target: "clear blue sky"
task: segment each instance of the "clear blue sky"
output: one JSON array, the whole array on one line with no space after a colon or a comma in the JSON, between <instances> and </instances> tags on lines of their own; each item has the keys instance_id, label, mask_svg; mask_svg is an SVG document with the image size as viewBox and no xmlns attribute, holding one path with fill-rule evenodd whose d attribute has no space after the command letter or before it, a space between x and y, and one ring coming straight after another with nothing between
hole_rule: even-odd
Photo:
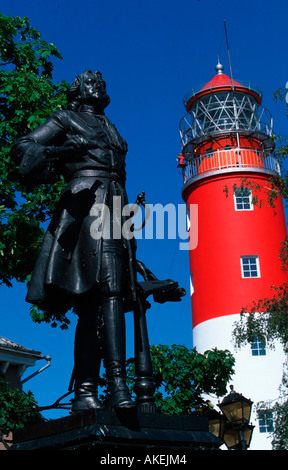
<instances>
[{"instance_id":1,"label":"clear blue sky","mask_svg":"<svg viewBox=\"0 0 288 470\"><path fill-rule=\"evenodd\" d=\"M134 201L139 192L145 190L147 202L151 204L181 204L182 181L176 167L176 158L180 151L179 120L185 113L182 98L190 88L209 81L215 74L218 55L225 68L224 72L230 74L224 28L224 19L227 26L234 79L250 81L263 89L263 105L273 113L275 132L288 135L284 104L273 102L273 91L284 86L288 80L287 41L288 4L286 0L245 0L238 2L223 0L152 0L143 2L111 0L107 2L55 0L40 1L34 0L1 0L1 13L13 16L27 16L33 26L41 32L43 39L56 45L63 56L63 61L55 61L54 80L72 82L77 75L88 68L102 71L112 101L106 113L127 141L129 149L127 161L128 178L127 189L130 202ZM52 356L52 363L49 369L25 384L25 390L32 390L40 406L49 405L66 392L73 364L73 349L75 318L71 317L71 328L64 332L46 325L33 324L29 316L29 306L25 301L26 285L15 285L12 289L0 288L2 310L0 335ZM188 252L179 250L179 240L138 240L138 256L158 277L176 279L187 291L187 297L179 304L153 305L147 314L151 344L183 344L192 348L192 330L189 288L189 273ZM133 340L131 317L128 313L128 355L133 355ZM61 413L44 413L48 417L59 417ZM29 368L25 375L32 372Z\"/></svg>"}]
</instances>

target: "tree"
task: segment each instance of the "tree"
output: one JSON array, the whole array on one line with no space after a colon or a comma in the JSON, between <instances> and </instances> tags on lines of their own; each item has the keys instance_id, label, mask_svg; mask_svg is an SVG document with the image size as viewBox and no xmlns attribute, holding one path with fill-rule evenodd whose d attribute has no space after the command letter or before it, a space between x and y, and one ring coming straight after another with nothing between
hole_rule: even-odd
<instances>
[{"instance_id":1,"label":"tree","mask_svg":"<svg viewBox=\"0 0 288 470\"><path fill-rule=\"evenodd\" d=\"M239 347L244 344L253 342L256 337L268 347L273 348L275 340L279 340L285 351L288 344L288 320L287 316L288 298L288 284L283 284L278 287L271 287L271 298L265 298L254 302L252 306L242 309L239 322L236 323L233 334L236 345Z\"/></svg>"},{"instance_id":2,"label":"tree","mask_svg":"<svg viewBox=\"0 0 288 470\"><path fill-rule=\"evenodd\" d=\"M0 13L0 144L1 148L0 171L1 188L0 193L0 284L12 285L12 280L23 282L29 279L43 235L43 223L50 218L63 185L61 179L52 186L46 184L31 188L19 180L17 162L13 161L10 155L11 147L17 138L25 134L45 121L52 112L64 106L66 102L66 92L68 84L64 82L52 84L53 60L62 58L55 45L49 44L41 38L40 33L30 25L28 18L12 17L6 17Z\"/></svg>"},{"instance_id":3,"label":"tree","mask_svg":"<svg viewBox=\"0 0 288 470\"><path fill-rule=\"evenodd\" d=\"M37 410L37 404L32 393L29 391L26 393L16 388L13 389L9 387L7 383L4 379L0 378L0 440L5 446L5 438L9 433L28 425L42 422L45 420Z\"/></svg>"},{"instance_id":4,"label":"tree","mask_svg":"<svg viewBox=\"0 0 288 470\"><path fill-rule=\"evenodd\" d=\"M199 409L207 406L206 402L202 395L216 395L217 397L225 395L226 391L226 387L234 371L234 358L228 350L223 351L215 349L207 351L203 354L198 353L195 349L189 350L185 345L153 345L151 348L151 354L154 376L153 376L156 388L155 399L157 410L161 413L177 415L189 415ZM135 377L135 367L134 358L127 360L127 371L128 381L132 390L134 385Z\"/></svg>"},{"instance_id":5,"label":"tree","mask_svg":"<svg viewBox=\"0 0 288 470\"><path fill-rule=\"evenodd\" d=\"M274 450L288 450L288 402L287 398L288 386L288 382L287 363L284 367L283 380L280 389L280 394L279 398L276 403L271 403L270 409L273 411L274 419L274 429L273 433L272 446ZM265 403L264 406L268 406Z\"/></svg>"}]
</instances>

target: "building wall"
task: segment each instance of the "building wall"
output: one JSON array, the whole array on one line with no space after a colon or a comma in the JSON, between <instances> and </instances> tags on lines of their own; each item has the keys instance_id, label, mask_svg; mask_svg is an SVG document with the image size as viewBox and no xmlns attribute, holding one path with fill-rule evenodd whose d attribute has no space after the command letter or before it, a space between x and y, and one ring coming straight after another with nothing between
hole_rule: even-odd
<instances>
[{"instance_id":1,"label":"building wall","mask_svg":"<svg viewBox=\"0 0 288 470\"><path fill-rule=\"evenodd\" d=\"M268 432L260 432L260 423L257 414L256 407L259 402L273 400L277 399L279 395L279 387L282 379L283 365L286 359L283 349L280 344L276 344L275 349L272 350L266 349L266 354L257 356L252 355L251 345L247 345L238 350L235 348L232 333L235 322L239 321L239 314L234 314L211 319L196 326L193 331L193 337L194 345L201 354L206 350L214 348L230 350L234 356L236 361L235 368L235 373L232 378L232 383L236 392L240 393L254 402L251 418L251 422L255 427L253 433L250 449L255 450L271 450L271 434ZM219 400L211 400L216 406Z\"/></svg>"},{"instance_id":2,"label":"building wall","mask_svg":"<svg viewBox=\"0 0 288 470\"><path fill-rule=\"evenodd\" d=\"M21 390L22 390L21 377L21 376L19 372L19 364L10 364L5 374L5 379L8 383L11 388L17 388Z\"/></svg>"}]
</instances>

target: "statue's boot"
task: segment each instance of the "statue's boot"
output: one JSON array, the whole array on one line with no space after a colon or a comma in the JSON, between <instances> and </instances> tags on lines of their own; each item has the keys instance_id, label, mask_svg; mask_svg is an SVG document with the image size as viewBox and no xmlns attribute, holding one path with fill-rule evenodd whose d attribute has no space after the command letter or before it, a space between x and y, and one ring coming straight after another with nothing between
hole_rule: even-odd
<instances>
[{"instance_id":1,"label":"statue's boot","mask_svg":"<svg viewBox=\"0 0 288 470\"><path fill-rule=\"evenodd\" d=\"M90 409L100 409L104 408L104 407L98 398L98 384L91 382L83 382L75 388L75 397L72 402L72 406L71 410L73 414L74 413L81 412Z\"/></svg>"},{"instance_id":2,"label":"statue's boot","mask_svg":"<svg viewBox=\"0 0 288 470\"><path fill-rule=\"evenodd\" d=\"M100 323L101 317L94 316L80 315L76 329L74 351L74 391L75 395L72 401L72 412L80 412L89 409L100 409L104 407L98 397L98 387L101 362L100 331L101 327Z\"/></svg>"},{"instance_id":3,"label":"statue's boot","mask_svg":"<svg viewBox=\"0 0 288 470\"><path fill-rule=\"evenodd\" d=\"M115 296L105 301L103 305L104 317L104 362L108 384L107 387L107 395L106 400L108 408L112 409L119 408L130 408L135 407L135 403L132 399L126 383L126 370L125 366L126 350L125 327L125 319L121 300Z\"/></svg>"}]
</instances>

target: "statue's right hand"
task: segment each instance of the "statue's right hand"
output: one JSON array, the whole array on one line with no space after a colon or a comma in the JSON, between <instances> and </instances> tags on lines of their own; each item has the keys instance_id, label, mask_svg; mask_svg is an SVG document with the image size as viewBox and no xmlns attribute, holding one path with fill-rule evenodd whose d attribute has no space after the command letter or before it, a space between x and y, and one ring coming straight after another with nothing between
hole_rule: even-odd
<instances>
[{"instance_id":1,"label":"statue's right hand","mask_svg":"<svg viewBox=\"0 0 288 470\"><path fill-rule=\"evenodd\" d=\"M86 152L88 145L88 141L82 137L78 135L73 135L69 137L69 139L65 142L64 147L74 148L74 150L79 151L82 153L83 151Z\"/></svg>"},{"instance_id":2,"label":"statue's right hand","mask_svg":"<svg viewBox=\"0 0 288 470\"><path fill-rule=\"evenodd\" d=\"M88 148L88 142L80 136L75 135L71 137L67 140L63 146L52 146L46 147L44 153L47 158L76 157L86 153Z\"/></svg>"}]
</instances>

